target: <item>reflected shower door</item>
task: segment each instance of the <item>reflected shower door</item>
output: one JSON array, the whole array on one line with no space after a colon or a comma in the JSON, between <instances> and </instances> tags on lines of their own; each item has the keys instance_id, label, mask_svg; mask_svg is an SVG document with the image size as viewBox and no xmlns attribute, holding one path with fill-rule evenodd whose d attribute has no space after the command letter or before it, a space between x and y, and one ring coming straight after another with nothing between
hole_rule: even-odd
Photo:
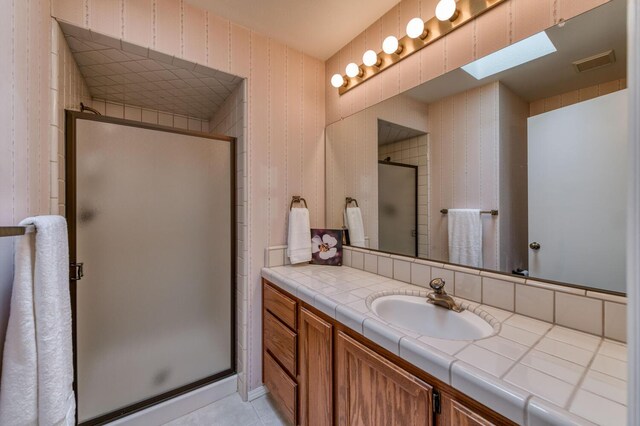
<instances>
[{"instance_id":1,"label":"reflected shower door","mask_svg":"<svg viewBox=\"0 0 640 426\"><path fill-rule=\"evenodd\" d=\"M417 170L417 166L395 163L380 160L378 168L378 198L379 220L379 250L417 257Z\"/></svg>"},{"instance_id":2,"label":"reflected shower door","mask_svg":"<svg viewBox=\"0 0 640 426\"><path fill-rule=\"evenodd\" d=\"M171 395L234 373L234 229L234 141L158 129L84 114L68 113L68 186L72 260L84 263L84 278L75 284L76 378L79 422L102 420L142 407Z\"/></svg>"}]
</instances>

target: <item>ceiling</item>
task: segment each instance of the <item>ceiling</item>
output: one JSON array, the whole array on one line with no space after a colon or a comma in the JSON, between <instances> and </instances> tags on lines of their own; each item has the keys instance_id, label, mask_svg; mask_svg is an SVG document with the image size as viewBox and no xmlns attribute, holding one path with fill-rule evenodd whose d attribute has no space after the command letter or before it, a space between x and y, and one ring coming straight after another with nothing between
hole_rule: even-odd
<instances>
[{"instance_id":1,"label":"ceiling","mask_svg":"<svg viewBox=\"0 0 640 426\"><path fill-rule=\"evenodd\" d=\"M207 120L208 121L242 80L238 77L143 48L123 43L119 40L100 35L100 43L93 40L90 32L66 23L60 23L68 45L93 98L95 98Z\"/></svg>"},{"instance_id":2,"label":"ceiling","mask_svg":"<svg viewBox=\"0 0 640 426\"><path fill-rule=\"evenodd\" d=\"M557 52L481 80L477 80L461 69L457 69L408 91L407 95L417 100L427 103L433 102L439 99L496 81L500 81L525 100L529 102L626 77L627 51L626 24L626 0L614 0L604 5L569 20L562 26L554 26L545 31L556 47ZM580 73L575 70L573 62L610 50L615 50L616 61L613 65Z\"/></svg>"},{"instance_id":3,"label":"ceiling","mask_svg":"<svg viewBox=\"0 0 640 426\"><path fill-rule=\"evenodd\" d=\"M186 0L190 4L210 11L218 15L272 38L319 59L326 60L373 23L399 2L398 0L234 0Z\"/></svg>"},{"instance_id":4,"label":"ceiling","mask_svg":"<svg viewBox=\"0 0 640 426\"><path fill-rule=\"evenodd\" d=\"M405 140L426 134L425 132L420 131L394 123L389 122L384 120L378 119L378 145L383 145Z\"/></svg>"}]
</instances>

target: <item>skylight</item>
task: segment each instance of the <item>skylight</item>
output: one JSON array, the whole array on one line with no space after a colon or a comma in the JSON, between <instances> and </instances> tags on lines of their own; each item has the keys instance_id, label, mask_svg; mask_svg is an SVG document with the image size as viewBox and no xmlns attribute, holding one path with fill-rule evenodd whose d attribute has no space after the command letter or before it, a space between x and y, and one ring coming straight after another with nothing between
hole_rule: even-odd
<instances>
[{"instance_id":1,"label":"skylight","mask_svg":"<svg viewBox=\"0 0 640 426\"><path fill-rule=\"evenodd\" d=\"M544 31L543 31L475 61L461 68L478 80L483 79L487 77L558 51Z\"/></svg>"}]
</instances>

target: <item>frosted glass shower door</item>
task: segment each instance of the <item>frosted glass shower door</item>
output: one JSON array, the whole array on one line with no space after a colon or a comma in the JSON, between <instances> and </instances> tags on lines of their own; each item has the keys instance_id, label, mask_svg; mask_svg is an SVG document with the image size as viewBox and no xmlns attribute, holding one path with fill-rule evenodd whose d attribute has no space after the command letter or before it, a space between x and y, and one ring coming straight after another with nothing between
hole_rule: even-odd
<instances>
[{"instance_id":1,"label":"frosted glass shower door","mask_svg":"<svg viewBox=\"0 0 640 426\"><path fill-rule=\"evenodd\" d=\"M233 201L234 153L233 142L122 124L106 119L76 118L75 123L75 162L71 146L70 180L75 180L75 196L69 199L71 233L75 235L75 255L72 241L72 258L84 263L84 278L76 283L76 357L78 418L81 422L132 409L164 394L232 373L234 369L234 260L234 205Z\"/></svg>"},{"instance_id":2,"label":"frosted glass shower door","mask_svg":"<svg viewBox=\"0 0 640 426\"><path fill-rule=\"evenodd\" d=\"M378 248L383 251L402 254L417 257L417 166L381 161L378 164L378 195L379 239Z\"/></svg>"}]
</instances>

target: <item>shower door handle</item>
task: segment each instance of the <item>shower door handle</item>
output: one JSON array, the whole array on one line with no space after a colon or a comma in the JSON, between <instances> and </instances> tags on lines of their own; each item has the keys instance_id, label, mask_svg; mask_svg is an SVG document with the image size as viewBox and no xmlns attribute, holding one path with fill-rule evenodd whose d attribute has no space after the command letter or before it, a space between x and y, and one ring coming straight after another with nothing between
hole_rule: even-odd
<instances>
[{"instance_id":1,"label":"shower door handle","mask_svg":"<svg viewBox=\"0 0 640 426\"><path fill-rule=\"evenodd\" d=\"M70 280L73 281L78 281L82 279L84 275L83 264L82 262L75 263L73 262L71 263L70 264Z\"/></svg>"}]
</instances>

